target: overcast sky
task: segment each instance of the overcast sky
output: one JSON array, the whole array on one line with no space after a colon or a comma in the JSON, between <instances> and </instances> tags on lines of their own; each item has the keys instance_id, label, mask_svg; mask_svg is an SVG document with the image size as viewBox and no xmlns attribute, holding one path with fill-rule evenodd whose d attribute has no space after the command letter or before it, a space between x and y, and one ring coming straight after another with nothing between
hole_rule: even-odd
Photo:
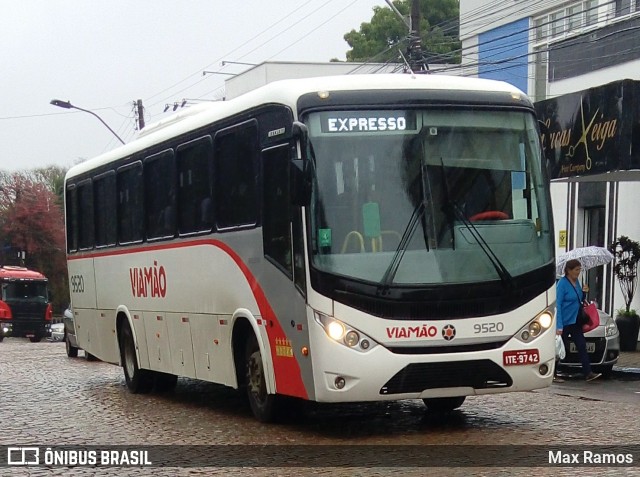
<instances>
[{"instance_id":1,"label":"overcast sky","mask_svg":"<svg viewBox=\"0 0 640 477\"><path fill-rule=\"evenodd\" d=\"M11 171L53 165L68 167L82 159L88 159L118 146L118 139L92 115L79 111L62 109L49 104L54 97L95 112L126 142L134 140L135 124L132 103L139 98L144 102L146 123L154 122L171 113L163 113L165 106L184 99L214 99L222 96L225 75L202 75L203 70L239 73L248 66L229 64L223 67L221 61L258 63L269 60L292 61L328 61L333 58L344 60L348 45L343 39L345 33L371 20L374 6L386 6L385 0L248 0L241 2L210 0L4 0L2 4L2 27L0 31L0 50L2 97L0 115L0 170Z\"/></svg>"}]
</instances>

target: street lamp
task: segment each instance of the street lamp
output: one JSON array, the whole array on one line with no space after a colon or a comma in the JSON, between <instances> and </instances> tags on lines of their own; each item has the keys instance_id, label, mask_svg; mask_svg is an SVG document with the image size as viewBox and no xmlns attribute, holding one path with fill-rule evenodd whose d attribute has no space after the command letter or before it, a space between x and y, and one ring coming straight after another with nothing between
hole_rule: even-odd
<instances>
[{"instance_id":1,"label":"street lamp","mask_svg":"<svg viewBox=\"0 0 640 477\"><path fill-rule=\"evenodd\" d=\"M73 105L68 101L64 101L56 99L49 101L52 105L66 109L76 109L81 111L86 112L94 116L103 123L104 126L108 128L119 141L123 144L125 143L116 133L102 118L92 111L78 107Z\"/></svg>"}]
</instances>

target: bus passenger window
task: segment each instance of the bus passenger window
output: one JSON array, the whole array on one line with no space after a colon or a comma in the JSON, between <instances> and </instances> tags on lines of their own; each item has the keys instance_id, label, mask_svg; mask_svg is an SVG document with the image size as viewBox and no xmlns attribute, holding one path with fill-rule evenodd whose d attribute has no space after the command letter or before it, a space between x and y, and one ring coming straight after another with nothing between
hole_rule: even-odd
<instances>
[{"instance_id":1,"label":"bus passenger window","mask_svg":"<svg viewBox=\"0 0 640 477\"><path fill-rule=\"evenodd\" d=\"M245 225L255 225L257 217L257 203L256 166L258 150L257 128L254 122L250 122L246 125L220 132L215 139L215 173L217 181L215 189L216 195L216 220L218 228L226 228Z\"/></svg>"},{"instance_id":2,"label":"bus passenger window","mask_svg":"<svg viewBox=\"0 0 640 477\"><path fill-rule=\"evenodd\" d=\"M211 185L209 165L211 161L212 151L211 140L208 136L177 147L178 186L178 207L177 214L179 234L186 234L211 230L212 220L207 218L206 203L211 198Z\"/></svg>"},{"instance_id":3,"label":"bus passenger window","mask_svg":"<svg viewBox=\"0 0 640 477\"><path fill-rule=\"evenodd\" d=\"M175 164L173 151L169 149L160 153L147 157L144 164L145 196L145 203L147 226L147 238L172 237L175 233Z\"/></svg>"}]
</instances>

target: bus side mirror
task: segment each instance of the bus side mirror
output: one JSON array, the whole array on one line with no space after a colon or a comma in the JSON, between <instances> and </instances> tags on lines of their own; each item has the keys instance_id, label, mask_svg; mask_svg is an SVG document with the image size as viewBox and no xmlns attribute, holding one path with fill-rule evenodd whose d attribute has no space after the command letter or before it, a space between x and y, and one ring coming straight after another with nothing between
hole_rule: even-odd
<instances>
[{"instance_id":1,"label":"bus side mirror","mask_svg":"<svg viewBox=\"0 0 640 477\"><path fill-rule=\"evenodd\" d=\"M309 169L308 150L309 146L308 137L308 129L306 125L294 120L292 128L293 137L297 140L300 153L300 157L293 158L290 163L290 184L291 204L298 206L309 206L311 197L311 185Z\"/></svg>"},{"instance_id":2,"label":"bus side mirror","mask_svg":"<svg viewBox=\"0 0 640 477\"><path fill-rule=\"evenodd\" d=\"M290 184L291 204L297 206L307 206L310 204L311 196L311 183L309 177L308 168L306 167L306 162L300 159L293 159L290 163Z\"/></svg>"},{"instance_id":3,"label":"bus side mirror","mask_svg":"<svg viewBox=\"0 0 640 477\"><path fill-rule=\"evenodd\" d=\"M303 123L298 121L294 121L292 125L292 134L294 138L299 142L300 149L303 160L307 160L306 153L308 146L308 130L307 126Z\"/></svg>"}]
</instances>

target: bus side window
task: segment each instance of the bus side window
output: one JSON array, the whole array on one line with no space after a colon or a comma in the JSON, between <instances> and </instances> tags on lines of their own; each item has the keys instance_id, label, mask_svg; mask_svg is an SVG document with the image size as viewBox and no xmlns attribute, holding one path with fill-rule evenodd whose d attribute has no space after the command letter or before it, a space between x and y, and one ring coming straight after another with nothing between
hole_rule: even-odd
<instances>
[{"instance_id":1,"label":"bus side window","mask_svg":"<svg viewBox=\"0 0 640 477\"><path fill-rule=\"evenodd\" d=\"M206 217L206 202L211 198L211 175L210 166L212 154L211 138L207 136L179 146L177 150L178 185L178 206L177 210L178 228L180 234L186 234L211 230L212 220Z\"/></svg>"},{"instance_id":2,"label":"bus side window","mask_svg":"<svg viewBox=\"0 0 640 477\"><path fill-rule=\"evenodd\" d=\"M117 175L118 203L118 240L121 244L141 241L143 239L144 225L143 196L142 165L140 161L118 168Z\"/></svg>"},{"instance_id":3,"label":"bus side window","mask_svg":"<svg viewBox=\"0 0 640 477\"><path fill-rule=\"evenodd\" d=\"M147 227L147 238L173 237L175 233L175 164L173 151L169 149L146 158L144 164L145 196L145 203Z\"/></svg>"},{"instance_id":4,"label":"bus side window","mask_svg":"<svg viewBox=\"0 0 640 477\"><path fill-rule=\"evenodd\" d=\"M257 182L256 173L259 150L257 127L255 120L219 132L215 138L215 175L216 179L215 190L216 224L218 228L227 228L250 225L255 225L257 220Z\"/></svg>"},{"instance_id":5,"label":"bus side window","mask_svg":"<svg viewBox=\"0 0 640 477\"><path fill-rule=\"evenodd\" d=\"M96 213L95 216L95 238L96 246L101 247L114 245L117 240L117 220L116 213L117 209L116 186L116 176L114 171L110 171L94 177L94 205Z\"/></svg>"}]
</instances>

